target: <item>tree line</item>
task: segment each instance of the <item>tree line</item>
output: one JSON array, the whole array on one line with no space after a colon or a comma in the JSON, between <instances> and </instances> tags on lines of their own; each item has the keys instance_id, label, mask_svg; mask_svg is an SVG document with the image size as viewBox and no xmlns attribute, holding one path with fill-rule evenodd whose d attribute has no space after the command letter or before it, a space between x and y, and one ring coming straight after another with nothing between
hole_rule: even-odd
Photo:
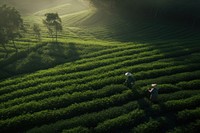
<instances>
[{"instance_id":1,"label":"tree line","mask_svg":"<svg viewBox=\"0 0 200 133\"><path fill-rule=\"evenodd\" d=\"M23 37L23 33L25 33L27 32L27 28L24 23L20 13L14 7L10 7L6 5L1 5L0 8L0 44L3 48L6 54L5 57L8 57L9 52L8 51L7 47L8 43L12 43L15 49L16 53L18 52L18 49L15 43L15 41L18 37L19 38ZM53 42L55 37L56 40L56 44L57 43L58 33L62 31L62 24L61 19L58 14L59 13L46 13L45 15L45 19L43 20L43 24L45 25L48 30L48 32L52 39ZM38 41L41 41L41 29L39 24L33 24L33 25L31 28L35 37Z\"/></svg>"},{"instance_id":2,"label":"tree line","mask_svg":"<svg viewBox=\"0 0 200 133\"><path fill-rule=\"evenodd\" d=\"M90 2L98 8L102 8L114 11L119 11L116 13L121 13L124 15L128 16L129 18L137 16L148 18L158 18L175 20L183 22L189 22L195 24L197 24L200 20L200 1L198 0L183 0L179 1L171 0L122 0L90 0Z\"/></svg>"}]
</instances>

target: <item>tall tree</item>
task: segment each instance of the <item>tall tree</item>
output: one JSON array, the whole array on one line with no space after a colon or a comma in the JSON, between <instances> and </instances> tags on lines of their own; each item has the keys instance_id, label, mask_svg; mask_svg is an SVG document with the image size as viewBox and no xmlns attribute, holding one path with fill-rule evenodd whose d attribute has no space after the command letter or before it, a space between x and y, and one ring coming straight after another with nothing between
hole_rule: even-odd
<instances>
[{"instance_id":1,"label":"tall tree","mask_svg":"<svg viewBox=\"0 0 200 133\"><path fill-rule=\"evenodd\" d=\"M1 38L1 42L0 42L4 48L7 54L8 54L8 52L5 45L10 41L12 41L17 53L18 50L15 44L15 39L19 37L21 37L21 30L25 29L24 28L23 25L23 21L20 14L15 8L6 6L7 5L4 5L0 6L0 30Z\"/></svg>"},{"instance_id":2,"label":"tall tree","mask_svg":"<svg viewBox=\"0 0 200 133\"><path fill-rule=\"evenodd\" d=\"M2 6L0 6L0 19L1 17L0 22L0 43L4 49L6 53L6 58L8 54L8 51L6 47L6 43L8 43L8 38L6 34L5 23L4 18L6 18L6 11L7 7L4 5Z\"/></svg>"},{"instance_id":3,"label":"tall tree","mask_svg":"<svg viewBox=\"0 0 200 133\"><path fill-rule=\"evenodd\" d=\"M41 32L40 34L41 30L41 29L38 24L33 24L33 27L32 28L35 36L38 41L41 41Z\"/></svg>"},{"instance_id":4,"label":"tall tree","mask_svg":"<svg viewBox=\"0 0 200 133\"><path fill-rule=\"evenodd\" d=\"M52 37L52 42L55 35L56 40L56 44L57 42L58 32L61 32L62 30L62 26L61 19L58 14L59 13L48 13L44 15L47 17L45 18L47 19L43 20L43 22L47 28L49 32L49 33Z\"/></svg>"},{"instance_id":5,"label":"tall tree","mask_svg":"<svg viewBox=\"0 0 200 133\"><path fill-rule=\"evenodd\" d=\"M0 43L4 49L4 50L6 53L5 57L9 56L8 55L8 51L6 47L6 45L8 42L7 35L6 37L5 32L1 24L0 27Z\"/></svg>"}]
</instances>

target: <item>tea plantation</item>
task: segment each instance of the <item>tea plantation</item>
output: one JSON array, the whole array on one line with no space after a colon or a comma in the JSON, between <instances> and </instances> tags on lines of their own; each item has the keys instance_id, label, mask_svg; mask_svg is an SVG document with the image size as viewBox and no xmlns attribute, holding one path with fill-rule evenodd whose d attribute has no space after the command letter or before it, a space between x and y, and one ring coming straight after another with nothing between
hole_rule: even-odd
<instances>
[{"instance_id":1,"label":"tea plantation","mask_svg":"<svg viewBox=\"0 0 200 133\"><path fill-rule=\"evenodd\" d=\"M176 132L178 133L199 132L200 126L200 44L198 28L182 25L176 25L155 20L146 22L139 20L132 23L128 22L117 16L113 17L110 13L99 12L92 8L66 12L62 6L59 6L38 11L34 14L23 17L26 23L30 23L34 18L41 26L44 33L46 28L42 25L41 16L44 12L51 10L61 12L61 16L64 29L63 33L59 35L59 44L54 44L45 32L43 35L43 39L40 43L34 38L30 32L16 42L19 52L15 53L12 44L8 44L9 57L5 59L3 48L0 47L0 121L0 132L53 133L61 132L66 133L130 133ZM153 103L149 98L149 94L147 90L153 82L159 85L158 103ZM127 88L124 84L126 77L124 72L131 72L137 81L132 89Z\"/></svg>"}]
</instances>

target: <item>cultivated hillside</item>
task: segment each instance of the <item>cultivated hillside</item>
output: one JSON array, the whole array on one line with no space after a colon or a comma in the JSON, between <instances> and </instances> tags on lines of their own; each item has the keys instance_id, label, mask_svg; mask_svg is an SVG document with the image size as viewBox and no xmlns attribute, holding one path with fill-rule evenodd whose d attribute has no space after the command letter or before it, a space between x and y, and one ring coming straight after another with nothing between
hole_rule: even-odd
<instances>
[{"instance_id":1,"label":"cultivated hillside","mask_svg":"<svg viewBox=\"0 0 200 133\"><path fill-rule=\"evenodd\" d=\"M42 40L40 43L33 37L30 31L24 37L17 40L18 53L14 52L12 44L9 44L10 55L7 59L3 58L4 52L2 48L0 50L0 72L1 76L0 85L0 133L15 132L42 133L75 133L79 132L94 133L119 133L179 132L183 133L189 132L194 133L198 131L200 126L200 65L199 61L200 57L200 51L199 30L192 25L183 24L168 22L157 19L135 19L135 21L127 21L123 16L114 14L106 10L98 10L92 7L86 8L79 10L70 10L75 8L69 7L71 1L68 3L46 7L33 12L29 15L23 16L26 24L38 23L42 29ZM46 28L42 25L43 14L50 11L60 12L64 30L62 34L59 34L59 44L53 43L46 32ZM157 83L159 90L158 103L153 103L149 98L149 94L147 90L152 83ZM134 88L127 88L124 84L126 77L124 73L130 71L136 80Z\"/></svg>"},{"instance_id":2,"label":"cultivated hillside","mask_svg":"<svg viewBox=\"0 0 200 133\"><path fill-rule=\"evenodd\" d=\"M0 4L7 4L13 6L17 9L23 14L30 15L38 11L50 9L53 10L59 6L62 5L62 6L71 5L74 7L77 7L74 5L78 5L78 6L78 7L75 9L80 10L84 8L88 7L87 4L83 4L87 2L83 2L83 0L34 0L34 3L33 0L0 0ZM83 6L79 6L79 5L81 5Z\"/></svg>"}]
</instances>

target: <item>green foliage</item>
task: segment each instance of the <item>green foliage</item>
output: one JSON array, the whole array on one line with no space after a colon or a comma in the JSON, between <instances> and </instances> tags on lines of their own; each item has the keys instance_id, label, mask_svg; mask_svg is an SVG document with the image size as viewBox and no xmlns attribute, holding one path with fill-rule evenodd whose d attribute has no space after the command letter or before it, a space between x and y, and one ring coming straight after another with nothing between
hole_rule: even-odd
<instances>
[{"instance_id":1,"label":"green foliage","mask_svg":"<svg viewBox=\"0 0 200 133\"><path fill-rule=\"evenodd\" d=\"M55 97L50 97L50 98L39 101L34 101L22 104L17 105L6 109L0 109L0 113L2 118L5 119L23 114L36 112L47 109L55 109L65 107L70 105L74 103L79 103L83 101L88 101L93 99L98 98L109 96L114 94L119 93L127 89L126 87L122 86L109 86L97 91L90 91L90 90L83 92L75 92L71 94L66 94ZM38 100L36 99L34 98L34 100Z\"/></svg>"},{"instance_id":2,"label":"green foliage","mask_svg":"<svg viewBox=\"0 0 200 133\"><path fill-rule=\"evenodd\" d=\"M52 41L54 37L54 33L55 31L56 44L57 42L58 32L61 32L62 30L61 18L59 17L58 13L47 13L45 14L46 18L47 19L43 20L44 25L46 26L49 32L50 36L52 36Z\"/></svg>"},{"instance_id":3,"label":"green foliage","mask_svg":"<svg viewBox=\"0 0 200 133\"><path fill-rule=\"evenodd\" d=\"M67 119L63 121L62 120L52 124L41 126L43 127L33 128L32 130L28 131L28 133L32 133L47 132L52 133L57 131L61 131L64 129L68 128L69 129L78 126L83 125L81 126L88 127L92 127L97 126L98 123L105 121L105 120L114 118L123 114L129 113L129 112L138 108L139 108L139 106L137 102L135 100L134 102L130 102L121 106L117 106L111 107L109 108L98 112L88 113L81 116L76 117L69 119Z\"/></svg>"},{"instance_id":4,"label":"green foliage","mask_svg":"<svg viewBox=\"0 0 200 133\"><path fill-rule=\"evenodd\" d=\"M8 52L5 45L10 41L12 41L17 53L18 50L15 44L15 39L21 37L21 35L20 30L23 29L23 21L20 14L15 8L9 7L7 5L4 5L0 6L0 18L1 16L0 25L0 42L4 48L4 49L8 56Z\"/></svg>"},{"instance_id":5,"label":"green foliage","mask_svg":"<svg viewBox=\"0 0 200 133\"><path fill-rule=\"evenodd\" d=\"M32 28L35 36L38 41L41 41L41 30L38 24L33 24L33 27Z\"/></svg>"},{"instance_id":6,"label":"green foliage","mask_svg":"<svg viewBox=\"0 0 200 133\"><path fill-rule=\"evenodd\" d=\"M123 128L124 126L126 127L130 127L136 125L138 123L142 122L142 118L144 117L144 111L142 110L135 110L127 114L122 115L113 119L111 119L99 124L98 125L95 129L95 132L116 132Z\"/></svg>"},{"instance_id":7,"label":"green foliage","mask_svg":"<svg viewBox=\"0 0 200 133\"><path fill-rule=\"evenodd\" d=\"M178 117L178 121L182 123L183 123L195 120L195 119L199 119L200 117L200 109L198 106L196 109L188 110L188 109L178 112L177 117Z\"/></svg>"},{"instance_id":8,"label":"green foliage","mask_svg":"<svg viewBox=\"0 0 200 133\"><path fill-rule=\"evenodd\" d=\"M172 132L170 129L169 133L173 132L174 133L186 133L190 132L195 133L199 132L200 126L200 120L196 120L196 121L190 123L186 125L185 124L182 126L177 127L172 130Z\"/></svg>"},{"instance_id":9,"label":"green foliage","mask_svg":"<svg viewBox=\"0 0 200 133\"><path fill-rule=\"evenodd\" d=\"M165 118L160 118L156 120L152 119L151 119L147 122L141 124L131 130L132 133L149 133L160 132L164 131L163 127L166 121Z\"/></svg>"},{"instance_id":10,"label":"green foliage","mask_svg":"<svg viewBox=\"0 0 200 133\"><path fill-rule=\"evenodd\" d=\"M175 110L176 111L186 109L193 108L199 105L200 103L200 95L199 94L192 97L190 97L185 99L175 100L168 101L164 103L164 109L167 111L171 111Z\"/></svg>"},{"instance_id":11,"label":"green foliage","mask_svg":"<svg viewBox=\"0 0 200 133\"><path fill-rule=\"evenodd\" d=\"M199 67L199 32L187 27L181 28L165 23L135 20L134 23L129 23L108 12L97 12L89 10L67 15L65 9L66 5L52 8L53 11L58 10L63 25L66 30L63 35L57 35L60 40L58 45L49 42L50 40L45 33L42 33L43 42L38 44L33 36L32 31L16 41L20 50L17 54L13 54L7 59L0 62L1 69L0 73L6 76L7 74L16 76L0 82L0 132L29 132L37 133L71 132L156 132L161 131L165 132L169 130L197 128L199 116L199 80L200 76ZM159 90L159 102L155 104L149 100L147 90L152 83L157 83ZM130 71L136 79L136 85L132 91L121 84L125 81L124 72ZM39 24L41 31L46 31L44 26L37 23L42 20L36 15L40 15L52 9L45 9L34 14L34 17L30 16L25 17L27 22L32 21ZM114 9L115 7L108 4L105 0L103 6ZM193 126L182 128L185 121ZM12 54L13 50L12 44L8 44L8 49ZM53 19L50 24L52 31L55 30ZM128 0L123 1L118 1L124 6ZM0 47L0 51L3 51L3 47ZM96 38L105 39L100 41ZM40 31L36 28L37 34ZM96 40L88 40L92 38ZM135 42L127 42L133 40ZM19 76L15 74L23 74ZM116 39L121 42L116 42Z\"/></svg>"},{"instance_id":12,"label":"green foliage","mask_svg":"<svg viewBox=\"0 0 200 133\"><path fill-rule=\"evenodd\" d=\"M24 126L28 128L44 123L54 122L57 120L65 118L65 119L70 118L74 116L79 115L86 113L92 112L108 108L111 106L119 105L124 103L131 98L132 94L133 93L129 90L127 90L120 94L113 95L110 97L99 98L91 101L79 103L75 103L67 107L55 110L45 110L31 114L28 113L28 114L21 115L17 117L14 117L10 119L2 120L0 122L1 131L11 131L15 129L19 130Z\"/></svg>"},{"instance_id":13,"label":"green foliage","mask_svg":"<svg viewBox=\"0 0 200 133\"><path fill-rule=\"evenodd\" d=\"M159 101L164 102L164 101L175 100L188 98L192 96L197 95L200 91L198 90L180 90L178 91L173 93L163 94L159 95Z\"/></svg>"},{"instance_id":14,"label":"green foliage","mask_svg":"<svg viewBox=\"0 0 200 133\"><path fill-rule=\"evenodd\" d=\"M183 89L187 89L196 90L200 88L200 80L192 80L194 81L185 82L181 82L176 85L180 87Z\"/></svg>"},{"instance_id":15,"label":"green foliage","mask_svg":"<svg viewBox=\"0 0 200 133\"><path fill-rule=\"evenodd\" d=\"M71 129L67 130L63 130L62 133L90 133L91 132L88 128L82 127L78 127Z\"/></svg>"},{"instance_id":16,"label":"green foliage","mask_svg":"<svg viewBox=\"0 0 200 133\"><path fill-rule=\"evenodd\" d=\"M159 90L159 94L165 93L163 94L168 93L175 92L180 90L182 89L174 85L170 84L162 84L158 86Z\"/></svg>"}]
</instances>

